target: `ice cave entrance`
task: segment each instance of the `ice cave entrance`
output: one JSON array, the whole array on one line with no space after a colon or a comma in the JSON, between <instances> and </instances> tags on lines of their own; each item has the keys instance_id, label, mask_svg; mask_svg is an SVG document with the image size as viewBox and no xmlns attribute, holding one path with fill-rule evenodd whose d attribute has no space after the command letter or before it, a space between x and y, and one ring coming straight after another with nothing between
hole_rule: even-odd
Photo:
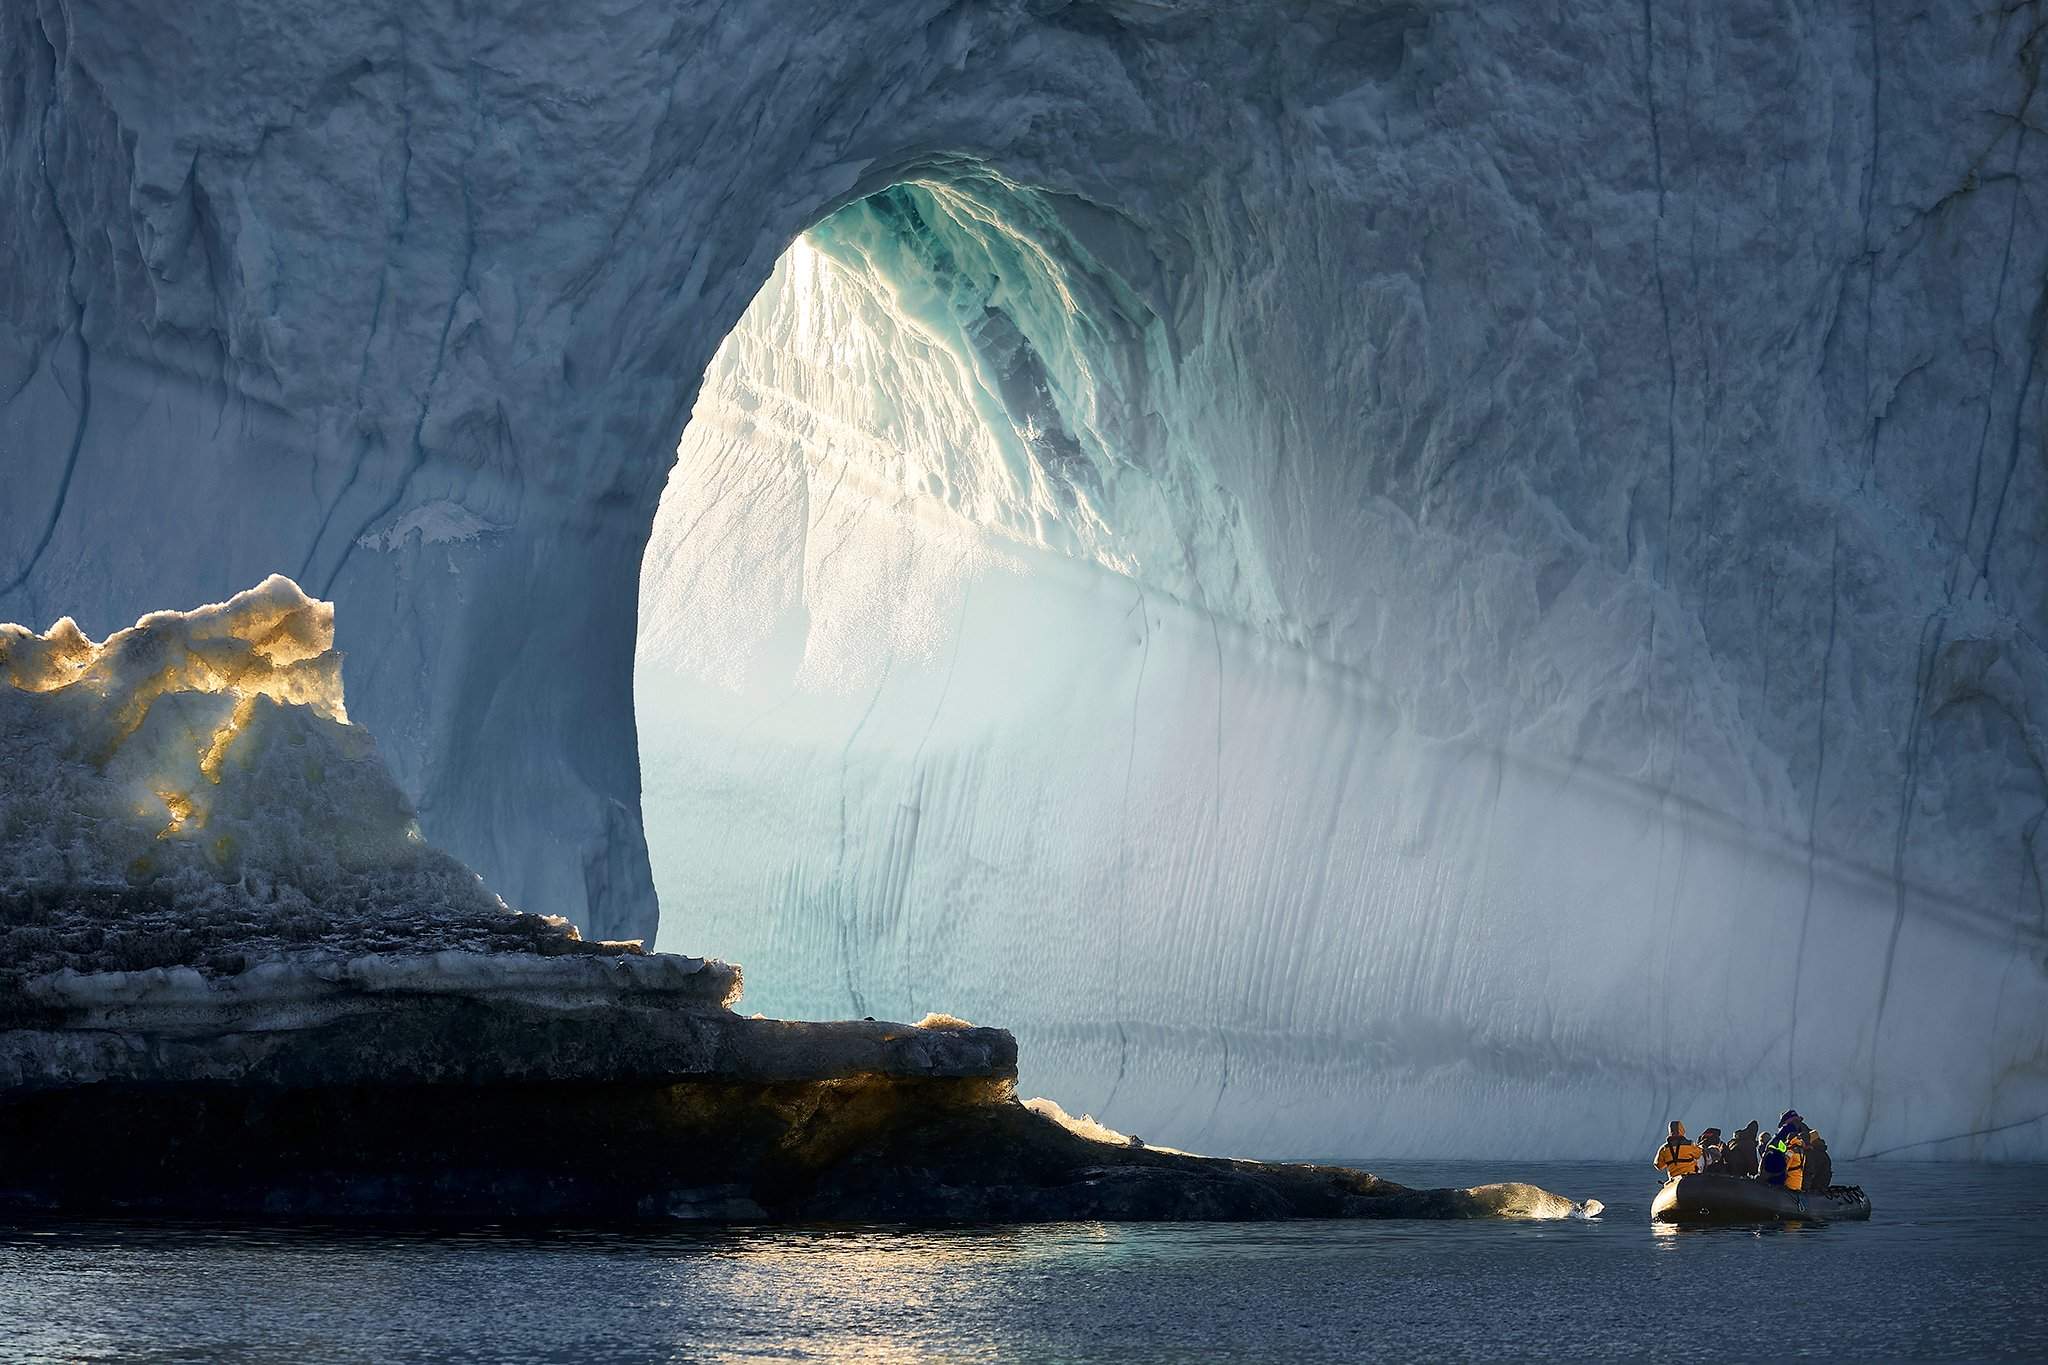
<instances>
[{"instance_id":1,"label":"ice cave entrance","mask_svg":"<svg viewBox=\"0 0 2048 1365\"><path fill-rule=\"evenodd\" d=\"M1660 1128L1676 1082L1755 1113L1795 1083L1790 1031L1731 1064L1700 1054L1688 1020L1782 1018L1801 1000L1797 1098L1887 1141L1891 1098L1959 1077L1927 1106L1935 1133L1965 1132L1990 1079L1954 1066L1951 1029L1874 1031L1872 983L1892 984L1881 925L1906 923L1894 887L1625 775L1426 731L1279 609L1274 572L1299 509L1226 322L1232 289L1099 208L956 167L849 204L793 243L708 368L645 552L636 678L644 815L666 950L726 956L747 968L746 1008L784 1017L915 1019L932 1010L1013 1028L1021 1046L1020 1086L1128 1132L1196 1150L1311 1154L1475 1151L1473 1116L1509 1107L1545 1155L1573 1154L1590 1119L1616 1133ZM2002 995L1962 998L1951 983L2004 972L2010 943L1950 932L1915 918L1894 1017L1981 1008L1983 1036L1999 1033ZM1729 955L1701 970L1674 954L1673 924L1726 923ZM1400 642L1438 627L1427 602L1410 635L1383 629L1368 664L1412 669ZM1368 620L1387 603L1358 572L1342 583L1342 606ZM1800 959L1773 946L1807 921L1829 952Z\"/></svg>"},{"instance_id":2,"label":"ice cave entrance","mask_svg":"<svg viewBox=\"0 0 2048 1365\"><path fill-rule=\"evenodd\" d=\"M1181 1017L1205 1073L1230 1049L1222 1031L1256 992L1238 973L1263 953L1269 916L1300 908L1277 889L1289 858L1324 859L1332 811L1301 808L1301 773L1321 773L1327 799L1339 799L1323 755L1345 691L1247 628L1261 598L1257 556L1193 433L1203 421L1166 356L1157 284L1110 265L1121 227L1098 212L980 174L905 183L840 210L792 244L707 371L645 553L636 682L646 826L661 910L661 948L725 956L748 967L747 1007L786 1017L916 1018L930 1008L1004 1023L1031 1040L1026 1053L1098 1106L1113 1094L1135 1020Z\"/></svg>"},{"instance_id":3,"label":"ice cave entrance","mask_svg":"<svg viewBox=\"0 0 2048 1365\"><path fill-rule=\"evenodd\" d=\"M1199 312L1200 273L1167 267L1114 215L976 171L902 183L832 214L790 247L707 371L654 525L643 569L636 686L646 830L661 912L658 947L737 960L748 970L745 1008L783 1017L916 1019L933 1010L1012 1027L1023 1051L1020 1087L1177 1144L1242 1141L1362 1056L1342 1040L1354 1013L1402 1003L1359 985L1416 944L1428 911L1415 883L1447 884L1430 851L1403 859L1388 838L1417 844L1390 794L1398 747L1360 680L1286 640L1244 490L1270 475L1228 374L1175 351L1163 319Z\"/></svg>"}]
</instances>

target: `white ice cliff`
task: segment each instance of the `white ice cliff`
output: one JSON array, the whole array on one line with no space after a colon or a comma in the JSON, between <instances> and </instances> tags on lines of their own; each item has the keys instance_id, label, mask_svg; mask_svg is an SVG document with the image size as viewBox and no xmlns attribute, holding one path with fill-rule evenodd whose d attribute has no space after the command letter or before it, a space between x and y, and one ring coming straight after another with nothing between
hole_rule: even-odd
<instances>
[{"instance_id":1,"label":"white ice cliff","mask_svg":"<svg viewBox=\"0 0 2048 1365\"><path fill-rule=\"evenodd\" d=\"M529 9L497 4L0 2L0 618L108 630L163 600L214 600L280 569L338 603L352 711L380 738L427 832L525 908L568 914L596 937L655 929L635 719L636 606L645 614L639 691L665 945L735 955L790 1008L951 1008L1018 1028L1031 1087L1151 1140L1249 1150L1273 1140L1343 1152L1633 1150L1675 1109L1737 1122L1793 1098L1849 1153L2048 1154L2048 698L2043 345L2048 312L2040 5L1815 6L1031 3Z\"/></svg>"}]
</instances>

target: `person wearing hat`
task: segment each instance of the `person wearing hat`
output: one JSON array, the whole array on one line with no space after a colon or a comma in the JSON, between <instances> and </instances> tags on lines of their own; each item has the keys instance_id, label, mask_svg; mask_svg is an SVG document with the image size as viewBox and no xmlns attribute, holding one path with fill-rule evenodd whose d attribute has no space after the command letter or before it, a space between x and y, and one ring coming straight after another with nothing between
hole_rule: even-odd
<instances>
[{"instance_id":1,"label":"person wearing hat","mask_svg":"<svg viewBox=\"0 0 2048 1365\"><path fill-rule=\"evenodd\" d=\"M1745 1178L1753 1178L1759 1174L1760 1122L1752 1119L1746 1126L1738 1130L1726 1146L1729 1174Z\"/></svg>"},{"instance_id":2,"label":"person wearing hat","mask_svg":"<svg viewBox=\"0 0 2048 1365\"><path fill-rule=\"evenodd\" d=\"M1832 1161L1827 1145L1819 1132L1809 1127L1804 1135L1805 1149L1805 1163L1802 1173L1802 1188L1824 1193L1832 1186Z\"/></svg>"},{"instance_id":3,"label":"person wearing hat","mask_svg":"<svg viewBox=\"0 0 2048 1365\"><path fill-rule=\"evenodd\" d=\"M1654 1160L1655 1167L1668 1178L1694 1174L1700 1170L1701 1148L1688 1140L1682 1121L1672 1120L1667 1140L1658 1150Z\"/></svg>"},{"instance_id":4,"label":"person wearing hat","mask_svg":"<svg viewBox=\"0 0 2048 1365\"><path fill-rule=\"evenodd\" d=\"M1727 1174L1728 1150L1724 1143L1721 1130L1717 1127L1710 1126L1701 1132L1698 1144L1701 1150L1700 1170L1707 1173Z\"/></svg>"},{"instance_id":5,"label":"person wearing hat","mask_svg":"<svg viewBox=\"0 0 2048 1365\"><path fill-rule=\"evenodd\" d=\"M1802 1190L1805 1159L1804 1122L1795 1110L1788 1110L1781 1118L1777 1134L1762 1155L1763 1175L1768 1182L1795 1192Z\"/></svg>"}]
</instances>

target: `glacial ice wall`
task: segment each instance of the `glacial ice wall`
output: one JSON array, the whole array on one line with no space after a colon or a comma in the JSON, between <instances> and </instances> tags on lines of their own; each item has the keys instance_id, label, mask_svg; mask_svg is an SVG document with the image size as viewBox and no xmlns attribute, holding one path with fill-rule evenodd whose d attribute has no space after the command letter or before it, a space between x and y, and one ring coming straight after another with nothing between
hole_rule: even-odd
<instances>
[{"instance_id":1,"label":"glacial ice wall","mask_svg":"<svg viewBox=\"0 0 2048 1365\"><path fill-rule=\"evenodd\" d=\"M646 815L666 940L761 964L754 1003L782 1015L904 1015L934 1007L1005 1019L1020 1034L1024 1083L1159 1141L1252 1152L1497 1153L1509 1113L1517 1151L1563 1157L1652 1145L1668 1113L1770 1115L1790 1094L1831 1128L1841 1151L2031 1151L2023 1130L1941 1144L2038 1101L2023 1065L2040 1051L2047 995L2032 923L1806 840L1711 785L1743 762L1775 766L1733 714L1693 741L1699 767L1677 789L1546 754L1525 736L1431 735L1403 702L1413 660L1379 656L1350 666L1245 622L1254 606L1175 577L1207 508L1150 484L1131 442L1080 437L1084 363L1032 383L1038 307L1012 279L1000 291L1022 321L1014 330L986 317L980 270L938 201L903 191L837 215L794 247L712 364L655 525L643 585L639 695ZM1547 609L1590 676L1635 677L1645 642L1597 609L1614 586L1576 583ZM1466 605L1448 598L1438 629L1459 630ZM915 241L878 240L877 214ZM1682 663L1709 676L1717 662L1703 650ZM1558 706L1612 704L1593 689ZM1261 546L1234 546L1255 572Z\"/></svg>"},{"instance_id":2,"label":"glacial ice wall","mask_svg":"<svg viewBox=\"0 0 2048 1365\"><path fill-rule=\"evenodd\" d=\"M2044 276L2039 6L1580 5L1567 12L1375 0L1305 8L1115 1L958 7L914 0L829 13L787 4L549 11L491 3L0 4L0 617L41 623L70 611L96 636L164 600L214 600L280 569L338 603L352 709L384 743L427 832L525 907L568 913L596 936L644 934L657 914L642 831L631 679L641 555L698 380L791 239L851 202L904 182L1028 187L1056 222L1004 220L1056 248L1099 330L1038 361L1061 429L1040 453L1046 554L1097 563L1215 621L1210 654L1287 648L1368 680L1397 737L1551 761L1793 845L1799 924L1823 934L1825 868L1841 861L1878 888L1852 939L1875 946L1865 993L1887 992L1881 1051L1921 1037L1893 993L1926 925L1954 921L1948 945L1997 942L1998 976L1957 971L1951 992L2038 1020L2042 853ZM1986 1150L2039 1150L2041 1037L2005 1023L1947 1040L1985 1070L1966 1095L1891 1121L1911 1140L1998 1127ZM1123 374L1171 380L1125 413L1090 397L1134 393L1103 366L1123 355ZM996 386L1003 416L1030 416L1030 394Z\"/></svg>"}]
</instances>

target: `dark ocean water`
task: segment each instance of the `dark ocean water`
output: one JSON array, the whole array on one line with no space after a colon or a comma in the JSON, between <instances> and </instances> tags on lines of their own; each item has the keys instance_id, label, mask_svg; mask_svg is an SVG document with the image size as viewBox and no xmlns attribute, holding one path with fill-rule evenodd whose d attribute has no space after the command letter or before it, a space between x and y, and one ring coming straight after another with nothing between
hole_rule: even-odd
<instances>
[{"instance_id":1,"label":"dark ocean water","mask_svg":"<svg viewBox=\"0 0 2048 1365\"><path fill-rule=\"evenodd\" d=\"M1879 1163L1842 1170L1872 1193L1877 1215L1870 1224L1658 1232L1646 1220L1656 1178L1642 1165L1371 1164L1415 1185L1521 1178L1608 1206L1600 1220L1544 1223L1289 1223L961 1229L819 1228L758 1230L446 1229L49 1222L0 1226L0 1358L285 1361L993 1360L1349 1360L1380 1357L1877 1357L2048 1357L2048 1168Z\"/></svg>"}]
</instances>

